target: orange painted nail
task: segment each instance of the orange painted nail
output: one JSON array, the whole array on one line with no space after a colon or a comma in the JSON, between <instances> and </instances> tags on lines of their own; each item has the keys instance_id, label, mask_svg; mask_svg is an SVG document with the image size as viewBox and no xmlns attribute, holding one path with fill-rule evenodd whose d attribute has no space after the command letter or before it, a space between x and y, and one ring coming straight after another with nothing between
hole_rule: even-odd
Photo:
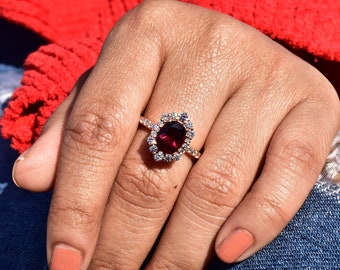
<instances>
[{"instance_id":1,"label":"orange painted nail","mask_svg":"<svg viewBox=\"0 0 340 270\"><path fill-rule=\"evenodd\" d=\"M79 253L62 247L56 247L53 253L50 264L50 270L80 270L81 264L81 257Z\"/></svg>"},{"instance_id":2,"label":"orange painted nail","mask_svg":"<svg viewBox=\"0 0 340 270\"><path fill-rule=\"evenodd\" d=\"M242 229L238 229L228 236L221 244L217 249L217 251L218 257L222 260L227 263L232 263L236 261L248 248L252 246L254 242L254 238L252 234L247 231Z\"/></svg>"}]
</instances>

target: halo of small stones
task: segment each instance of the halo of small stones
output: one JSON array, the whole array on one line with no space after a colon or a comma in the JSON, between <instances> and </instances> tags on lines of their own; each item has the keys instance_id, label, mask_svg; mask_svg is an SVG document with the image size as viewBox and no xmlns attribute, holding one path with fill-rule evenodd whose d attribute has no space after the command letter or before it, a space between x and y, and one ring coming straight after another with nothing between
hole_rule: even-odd
<instances>
[{"instance_id":1,"label":"halo of small stones","mask_svg":"<svg viewBox=\"0 0 340 270\"><path fill-rule=\"evenodd\" d=\"M147 142L149 145L149 150L153 155L155 161L161 161L163 160L167 162L176 161L180 160L181 156L186 152L190 153L190 154L194 155L195 153L190 152L198 152L191 148L190 144L192 140L195 135L195 133L193 129L193 125L188 116L185 112L180 113L172 112L173 113L163 114L160 120L157 124L153 124L151 128L151 123L147 123L151 130L149 137L147 138ZM157 140L156 140L158 133L163 126L167 123L174 121L178 122L182 124L186 131L186 137L184 142L180 148L175 152L171 154L165 154L161 151L159 151L157 144Z\"/></svg>"}]
</instances>

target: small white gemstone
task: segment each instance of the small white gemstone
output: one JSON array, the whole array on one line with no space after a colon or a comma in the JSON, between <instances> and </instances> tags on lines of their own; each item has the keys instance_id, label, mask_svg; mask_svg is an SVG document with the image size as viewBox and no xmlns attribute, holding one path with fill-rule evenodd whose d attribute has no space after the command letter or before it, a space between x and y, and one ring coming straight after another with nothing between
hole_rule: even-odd
<instances>
[{"instance_id":1,"label":"small white gemstone","mask_svg":"<svg viewBox=\"0 0 340 270\"><path fill-rule=\"evenodd\" d=\"M182 145L182 148L186 151L190 150L189 149L189 145L185 143Z\"/></svg>"},{"instance_id":2,"label":"small white gemstone","mask_svg":"<svg viewBox=\"0 0 340 270\"><path fill-rule=\"evenodd\" d=\"M185 141L185 143L189 145L191 143L191 139L190 138L186 138Z\"/></svg>"},{"instance_id":3,"label":"small white gemstone","mask_svg":"<svg viewBox=\"0 0 340 270\"><path fill-rule=\"evenodd\" d=\"M164 114L166 113L162 114L161 121L166 122L170 119L168 119L168 114Z\"/></svg>"},{"instance_id":4,"label":"small white gemstone","mask_svg":"<svg viewBox=\"0 0 340 270\"><path fill-rule=\"evenodd\" d=\"M161 129L160 128L156 123L154 126L153 124L153 130L157 132Z\"/></svg>"},{"instance_id":5,"label":"small white gemstone","mask_svg":"<svg viewBox=\"0 0 340 270\"><path fill-rule=\"evenodd\" d=\"M154 157L155 161L159 161L163 160L164 156L163 152L161 151L160 151L156 153L155 152Z\"/></svg>"},{"instance_id":6,"label":"small white gemstone","mask_svg":"<svg viewBox=\"0 0 340 270\"><path fill-rule=\"evenodd\" d=\"M156 144L156 139L155 141L154 137L150 136L148 137L147 138L147 143L150 145Z\"/></svg>"},{"instance_id":7,"label":"small white gemstone","mask_svg":"<svg viewBox=\"0 0 340 270\"><path fill-rule=\"evenodd\" d=\"M184 121L188 120L188 116L187 113L184 112L180 114L180 121L182 122L186 122Z\"/></svg>"},{"instance_id":8,"label":"small white gemstone","mask_svg":"<svg viewBox=\"0 0 340 270\"><path fill-rule=\"evenodd\" d=\"M187 122L185 125L186 129L192 129L193 127L193 126L192 122Z\"/></svg>"},{"instance_id":9,"label":"small white gemstone","mask_svg":"<svg viewBox=\"0 0 340 270\"><path fill-rule=\"evenodd\" d=\"M150 136L155 138L157 136L157 132L153 130L152 132L151 130Z\"/></svg>"},{"instance_id":10,"label":"small white gemstone","mask_svg":"<svg viewBox=\"0 0 340 270\"><path fill-rule=\"evenodd\" d=\"M154 153L158 151L158 147L156 145L152 145L149 147L149 151L152 153Z\"/></svg>"},{"instance_id":11,"label":"small white gemstone","mask_svg":"<svg viewBox=\"0 0 340 270\"><path fill-rule=\"evenodd\" d=\"M162 121L160 121L156 124L160 127L163 127L164 126L164 122Z\"/></svg>"},{"instance_id":12,"label":"small white gemstone","mask_svg":"<svg viewBox=\"0 0 340 270\"><path fill-rule=\"evenodd\" d=\"M195 132L193 130L189 130L186 135L187 135L187 137L192 139L195 135Z\"/></svg>"},{"instance_id":13,"label":"small white gemstone","mask_svg":"<svg viewBox=\"0 0 340 270\"><path fill-rule=\"evenodd\" d=\"M171 162L172 160L172 155L170 154L166 154L164 158L165 161L167 162Z\"/></svg>"},{"instance_id":14,"label":"small white gemstone","mask_svg":"<svg viewBox=\"0 0 340 270\"><path fill-rule=\"evenodd\" d=\"M177 113L173 112L170 114L169 115L170 120L176 120L177 116Z\"/></svg>"},{"instance_id":15,"label":"small white gemstone","mask_svg":"<svg viewBox=\"0 0 340 270\"><path fill-rule=\"evenodd\" d=\"M180 155L183 155L185 152L186 151L182 148L183 146L177 150Z\"/></svg>"},{"instance_id":16,"label":"small white gemstone","mask_svg":"<svg viewBox=\"0 0 340 270\"><path fill-rule=\"evenodd\" d=\"M174 153L173 155L173 159L177 161L180 160L181 156L179 153Z\"/></svg>"}]
</instances>

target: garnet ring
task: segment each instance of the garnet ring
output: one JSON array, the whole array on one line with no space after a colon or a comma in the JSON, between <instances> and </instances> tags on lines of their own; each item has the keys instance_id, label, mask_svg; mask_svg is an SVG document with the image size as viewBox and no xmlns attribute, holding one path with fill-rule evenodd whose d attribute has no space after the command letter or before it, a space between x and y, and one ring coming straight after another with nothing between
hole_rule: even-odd
<instances>
[{"instance_id":1,"label":"garnet ring","mask_svg":"<svg viewBox=\"0 0 340 270\"><path fill-rule=\"evenodd\" d=\"M201 156L200 152L190 146L191 141L195 135L193 128L193 125L186 112L179 113L173 112L171 113L164 113L158 123L154 123L141 115L140 124L151 130L150 134L147 138L147 142L149 146L149 150L152 154L155 161L164 161L168 162L180 160L181 157L185 152L197 159Z\"/></svg>"}]
</instances>

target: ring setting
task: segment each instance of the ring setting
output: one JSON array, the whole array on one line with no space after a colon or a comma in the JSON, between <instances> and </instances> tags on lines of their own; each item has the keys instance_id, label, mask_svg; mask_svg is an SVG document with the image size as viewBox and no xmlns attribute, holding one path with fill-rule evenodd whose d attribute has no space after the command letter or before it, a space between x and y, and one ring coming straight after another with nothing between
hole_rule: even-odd
<instances>
[{"instance_id":1,"label":"ring setting","mask_svg":"<svg viewBox=\"0 0 340 270\"><path fill-rule=\"evenodd\" d=\"M189 118L186 112L179 113L174 112L170 113L163 113L160 119L156 124L142 116L139 123L151 130L150 134L147 138L147 142L149 146L149 151L153 156L155 161L166 161L164 162L178 161L185 152L197 159L200 157L201 153L197 150L191 147L190 144L195 135L195 132L193 128L193 124Z\"/></svg>"}]
</instances>

